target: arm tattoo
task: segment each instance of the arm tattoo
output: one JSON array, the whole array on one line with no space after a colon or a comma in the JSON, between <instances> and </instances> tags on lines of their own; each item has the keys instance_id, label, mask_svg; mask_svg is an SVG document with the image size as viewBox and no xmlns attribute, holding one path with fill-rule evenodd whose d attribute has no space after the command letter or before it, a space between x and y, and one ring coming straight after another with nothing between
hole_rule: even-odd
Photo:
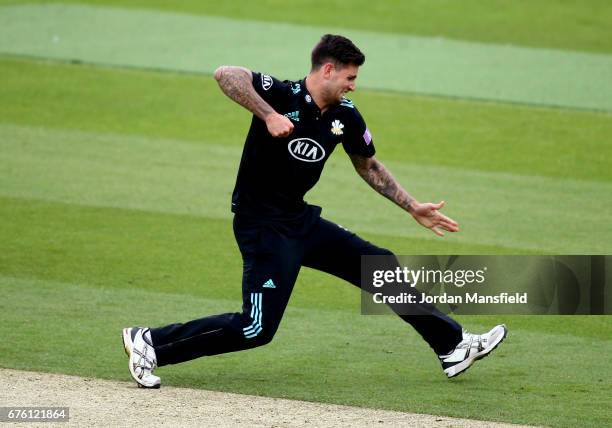
<instances>
[{"instance_id":1,"label":"arm tattoo","mask_svg":"<svg viewBox=\"0 0 612 428\"><path fill-rule=\"evenodd\" d=\"M415 200L413 197L405 191L383 164L374 158L369 159L353 156L351 158L358 173L369 185L379 193L409 212L412 211L411 203Z\"/></svg>"},{"instance_id":2,"label":"arm tattoo","mask_svg":"<svg viewBox=\"0 0 612 428\"><path fill-rule=\"evenodd\" d=\"M243 67L227 66L221 66L215 72L214 76L218 83L221 89L228 97L247 109L264 121L269 114L275 111L255 90L252 83L252 76L251 71Z\"/></svg>"}]
</instances>

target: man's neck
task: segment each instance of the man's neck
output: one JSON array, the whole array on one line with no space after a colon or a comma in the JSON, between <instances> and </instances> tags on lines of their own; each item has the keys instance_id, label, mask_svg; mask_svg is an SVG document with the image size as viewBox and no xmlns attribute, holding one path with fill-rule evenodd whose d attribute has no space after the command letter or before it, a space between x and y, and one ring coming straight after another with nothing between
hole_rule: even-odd
<instances>
[{"instance_id":1,"label":"man's neck","mask_svg":"<svg viewBox=\"0 0 612 428\"><path fill-rule=\"evenodd\" d=\"M321 84L317 76L311 73L306 76L305 81L305 85L307 90L310 94L313 100L323 114L329 107L328 103L324 101L324 99L321 88Z\"/></svg>"}]
</instances>

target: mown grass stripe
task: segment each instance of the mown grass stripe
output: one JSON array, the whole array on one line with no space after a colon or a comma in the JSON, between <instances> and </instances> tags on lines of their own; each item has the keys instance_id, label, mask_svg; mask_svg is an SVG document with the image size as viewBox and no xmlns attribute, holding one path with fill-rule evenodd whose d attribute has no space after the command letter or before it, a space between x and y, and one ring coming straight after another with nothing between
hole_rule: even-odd
<instances>
[{"instance_id":1,"label":"mown grass stripe","mask_svg":"<svg viewBox=\"0 0 612 428\"><path fill-rule=\"evenodd\" d=\"M363 89L381 95L395 95L413 97L422 97L453 101L463 101L484 104L515 106L521 108L527 108L592 113L604 113L609 114L612 110L607 108L572 106L534 102L506 100L463 95L454 95L438 93L419 92L414 90L380 89L364 87ZM214 71L176 70L167 68L119 64L112 64L95 61L87 61L71 59L51 58L46 56L8 53L0 52L0 59L13 60L25 60L43 63L76 66L80 65L112 70L140 71L140 72L190 76L197 77L203 76L212 78ZM293 76L288 79L295 79ZM361 84L358 89L362 89Z\"/></svg>"},{"instance_id":2,"label":"mown grass stripe","mask_svg":"<svg viewBox=\"0 0 612 428\"><path fill-rule=\"evenodd\" d=\"M436 357L412 329L394 317L361 316L355 313L293 308L290 304L274 342L262 348L203 359L157 370L165 384L391 409L554 426L609 425L610 420L606 402L612 384L605 356L612 352L608 324L600 325L596 317L505 317L511 334L501 348L457 381L450 382L443 376ZM127 380L126 359L119 340L121 328L130 325L157 325L196 318L203 315L238 310L241 302L131 290L118 290L58 282L0 276L2 321L0 331L0 366ZM466 328L481 330L493 321L490 317L463 318ZM559 367L567 363L567 355L580 355L581 364L560 373ZM555 318L555 328L546 330L548 318ZM483 387L484 380L493 378L497 380ZM96 349L95 365L91 354Z\"/></svg>"},{"instance_id":3,"label":"mown grass stripe","mask_svg":"<svg viewBox=\"0 0 612 428\"><path fill-rule=\"evenodd\" d=\"M196 145L177 140L166 140L0 125L3 146L0 176L4 185L0 190L2 196L48 200L95 206L124 208L216 218L230 218L229 203L240 153L238 148L207 144ZM387 161L387 166L419 199L448 200L446 212L460 221L463 232L446 238L453 242L492 245L574 254L609 253L612 231L600 227L612 214L612 201L600 196L612 193L612 184L568 179L564 180L503 173L492 173ZM417 226L407 215L372 191L356 175L339 148L324 172L321 183L306 199L323 206L325 216L357 231L385 235L438 239L430 232ZM591 222L584 222L584 211L590 212Z\"/></svg>"},{"instance_id":4,"label":"mown grass stripe","mask_svg":"<svg viewBox=\"0 0 612 428\"><path fill-rule=\"evenodd\" d=\"M405 162L526 175L535 175L612 182L612 145L606 143L612 138L612 122L609 114L531 108L488 103L453 101L364 90L356 92L353 97L373 133L379 158ZM159 73L19 60L0 60L6 85L0 93L0 115L4 122L31 126L178 139L200 144L207 142L241 148L251 115L223 96L214 79L170 73Z\"/></svg>"},{"instance_id":5,"label":"mown grass stripe","mask_svg":"<svg viewBox=\"0 0 612 428\"><path fill-rule=\"evenodd\" d=\"M205 297L215 299L240 299L242 267L242 260L233 235L231 219L217 219L112 208L79 206L72 204L0 197L0 275L84 284L120 289L139 289ZM359 300L356 288L332 276L309 269L302 269L292 299L292 304L299 307L324 308L359 312ZM525 250L457 243L443 240L428 240L367 234L363 237L398 254L508 254L525 253Z\"/></svg>"},{"instance_id":6,"label":"mown grass stripe","mask_svg":"<svg viewBox=\"0 0 612 428\"><path fill-rule=\"evenodd\" d=\"M578 51L612 52L612 42L608 36L608 24L612 18L612 8L607 2L599 0L584 0L580 2L538 1L534 2L509 2L505 0L466 0L459 2L452 0L413 0L409 2L398 2L394 0L381 0L374 3L368 0L353 0L349 6L344 0L314 0L288 3L283 0L264 0L257 2L203 2L199 0L183 0L179 2L169 2L164 0L32 0L36 3L73 3L139 9L145 8L196 15L223 16L238 19L291 23L300 25L328 27L337 26L340 21L343 27L387 33L399 33L503 44L553 48ZM23 0L0 0L0 5L23 4Z\"/></svg>"},{"instance_id":7,"label":"mown grass stripe","mask_svg":"<svg viewBox=\"0 0 612 428\"><path fill-rule=\"evenodd\" d=\"M443 39L336 29L307 27L277 23L267 23L139 10L72 5L25 5L0 8L0 52L79 60L109 64L212 72L219 64L230 63L240 64L284 77L299 78L308 71L308 52L324 31L342 32L353 38L368 55L367 67L362 71L360 80L365 87L461 97L499 100L612 111L612 87L608 78L612 73L612 56L456 41Z\"/></svg>"}]
</instances>

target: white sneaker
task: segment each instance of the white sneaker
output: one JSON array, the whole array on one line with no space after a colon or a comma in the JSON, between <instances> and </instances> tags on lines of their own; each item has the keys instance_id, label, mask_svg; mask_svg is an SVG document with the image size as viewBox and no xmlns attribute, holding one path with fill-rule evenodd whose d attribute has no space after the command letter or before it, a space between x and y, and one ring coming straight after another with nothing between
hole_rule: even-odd
<instances>
[{"instance_id":1,"label":"white sneaker","mask_svg":"<svg viewBox=\"0 0 612 428\"><path fill-rule=\"evenodd\" d=\"M485 357L501 343L507 335L507 328L504 324L496 326L488 332L481 335L475 335L463 330L463 339L452 352L446 355L438 355L444 371L449 378L457 376L468 369L477 360Z\"/></svg>"},{"instance_id":2,"label":"white sneaker","mask_svg":"<svg viewBox=\"0 0 612 428\"><path fill-rule=\"evenodd\" d=\"M139 386L145 388L160 388L161 382L160 378L152 374L153 370L157 367L157 361L150 334L149 328L137 327L123 328L123 342L126 353L129 358L129 369L130 373Z\"/></svg>"}]
</instances>

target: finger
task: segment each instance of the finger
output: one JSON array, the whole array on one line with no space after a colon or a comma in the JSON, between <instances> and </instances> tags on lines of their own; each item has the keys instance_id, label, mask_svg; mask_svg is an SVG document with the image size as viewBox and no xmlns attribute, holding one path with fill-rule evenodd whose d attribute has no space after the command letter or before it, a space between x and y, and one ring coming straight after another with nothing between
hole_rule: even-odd
<instances>
[{"instance_id":1,"label":"finger","mask_svg":"<svg viewBox=\"0 0 612 428\"><path fill-rule=\"evenodd\" d=\"M289 127L282 129L275 133L277 134L272 136L276 137L285 137L289 135L293 131L293 127L289 128Z\"/></svg>"},{"instance_id":2,"label":"finger","mask_svg":"<svg viewBox=\"0 0 612 428\"><path fill-rule=\"evenodd\" d=\"M459 230L460 229L456 226L455 226L444 224L439 225L445 230L449 232L458 232Z\"/></svg>"},{"instance_id":3,"label":"finger","mask_svg":"<svg viewBox=\"0 0 612 428\"><path fill-rule=\"evenodd\" d=\"M455 231L459 229L458 225L456 222L450 221L443 219L442 218L439 222L439 224L445 228L446 230L450 230Z\"/></svg>"},{"instance_id":4,"label":"finger","mask_svg":"<svg viewBox=\"0 0 612 428\"><path fill-rule=\"evenodd\" d=\"M437 204L432 204L432 208L433 208L437 210L441 209L445 204L445 201L442 201Z\"/></svg>"},{"instance_id":5,"label":"finger","mask_svg":"<svg viewBox=\"0 0 612 428\"><path fill-rule=\"evenodd\" d=\"M447 223L451 225L458 226L458 223L449 217L445 216L444 214L438 213L437 213L441 222L443 222Z\"/></svg>"},{"instance_id":6,"label":"finger","mask_svg":"<svg viewBox=\"0 0 612 428\"><path fill-rule=\"evenodd\" d=\"M293 132L294 126L292 123L289 123L288 126L285 127L282 132L282 136L284 137L289 135Z\"/></svg>"},{"instance_id":7,"label":"finger","mask_svg":"<svg viewBox=\"0 0 612 428\"><path fill-rule=\"evenodd\" d=\"M441 237L445 235L444 234L438 227L432 227L431 230L437 235Z\"/></svg>"},{"instance_id":8,"label":"finger","mask_svg":"<svg viewBox=\"0 0 612 428\"><path fill-rule=\"evenodd\" d=\"M293 122L289 119L287 117L283 117L283 121L281 123L283 127L289 128L292 130L294 126Z\"/></svg>"}]
</instances>

